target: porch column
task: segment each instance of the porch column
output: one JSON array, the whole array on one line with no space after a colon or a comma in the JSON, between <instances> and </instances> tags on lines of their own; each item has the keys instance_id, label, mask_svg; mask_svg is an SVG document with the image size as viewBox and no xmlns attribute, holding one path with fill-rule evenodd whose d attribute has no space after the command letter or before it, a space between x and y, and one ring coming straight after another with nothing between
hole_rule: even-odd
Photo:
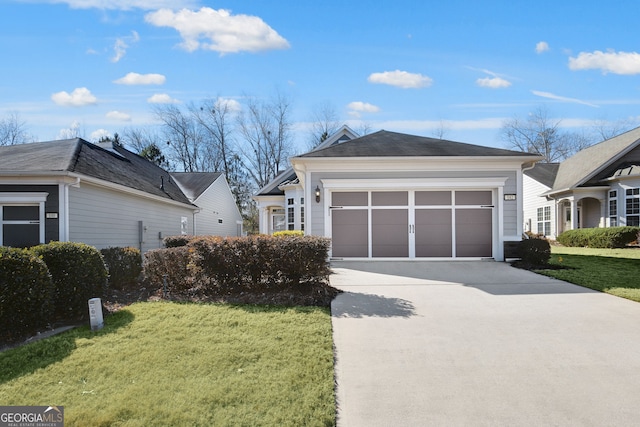
<instances>
[{"instance_id":1,"label":"porch column","mask_svg":"<svg viewBox=\"0 0 640 427\"><path fill-rule=\"evenodd\" d=\"M576 198L572 198L570 201L571 211L571 229L576 230L574 229L578 229L578 202L574 199Z\"/></svg>"},{"instance_id":2,"label":"porch column","mask_svg":"<svg viewBox=\"0 0 640 427\"><path fill-rule=\"evenodd\" d=\"M600 221L598 227L602 228L606 227L606 214L607 216L606 207L606 200L598 199L598 200L600 204Z\"/></svg>"}]
</instances>

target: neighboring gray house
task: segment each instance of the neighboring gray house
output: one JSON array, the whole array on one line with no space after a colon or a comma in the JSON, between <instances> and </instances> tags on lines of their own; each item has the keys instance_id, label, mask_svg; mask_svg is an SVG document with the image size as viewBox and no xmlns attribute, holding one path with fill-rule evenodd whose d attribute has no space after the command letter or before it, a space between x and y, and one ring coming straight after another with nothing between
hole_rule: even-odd
<instances>
[{"instance_id":1,"label":"neighboring gray house","mask_svg":"<svg viewBox=\"0 0 640 427\"><path fill-rule=\"evenodd\" d=\"M479 259L490 258L501 261L505 259L505 246L522 239L522 171L542 158L538 155L385 131L380 131L360 138L343 140L290 159L295 176L279 175L280 183L271 183L254 196L262 207L268 206L262 202L269 197L276 198L268 190L278 187L285 192L296 190L306 202L303 217L305 234L330 237L332 241L331 254L332 258L367 259ZM261 214L261 230L267 228L262 221L274 218ZM289 195L279 195L283 204Z\"/></svg>"},{"instance_id":2,"label":"neighboring gray house","mask_svg":"<svg viewBox=\"0 0 640 427\"><path fill-rule=\"evenodd\" d=\"M205 210L210 217L214 211L225 215L222 222L233 224L236 236L237 211L233 199L226 196L219 200L209 197L189 199L168 172L123 147L107 143L94 144L78 138L65 140L0 147L0 245L23 247L50 241L71 241L87 243L100 249L112 246L133 246L145 251L162 246L162 239L167 235L215 233L216 228L198 227L196 219ZM206 179L211 179L209 187L215 188L217 180L209 174ZM202 196L207 192L196 190L193 195ZM223 179L219 185L227 184Z\"/></svg>"},{"instance_id":3,"label":"neighboring gray house","mask_svg":"<svg viewBox=\"0 0 640 427\"><path fill-rule=\"evenodd\" d=\"M243 220L227 181L222 173L216 172L171 172L170 174L179 187L191 202L200 208L194 218L195 234L203 234L221 236L241 236L243 232Z\"/></svg>"},{"instance_id":4,"label":"neighboring gray house","mask_svg":"<svg viewBox=\"0 0 640 427\"><path fill-rule=\"evenodd\" d=\"M551 164L537 163L534 168L525 171L524 186L525 196L523 210L525 230L554 239L565 230L582 228L605 227L628 225L640 225L640 128L637 128L582 150L559 164Z\"/></svg>"}]
</instances>

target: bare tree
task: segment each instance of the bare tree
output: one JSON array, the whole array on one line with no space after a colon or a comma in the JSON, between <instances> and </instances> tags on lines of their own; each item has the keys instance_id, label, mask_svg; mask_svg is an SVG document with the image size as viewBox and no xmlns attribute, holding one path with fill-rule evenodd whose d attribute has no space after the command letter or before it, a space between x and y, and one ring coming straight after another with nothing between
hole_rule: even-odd
<instances>
[{"instance_id":1,"label":"bare tree","mask_svg":"<svg viewBox=\"0 0 640 427\"><path fill-rule=\"evenodd\" d=\"M239 149L244 164L256 185L259 188L265 185L278 174L285 165L292 150L290 112L290 101L279 92L274 98L264 101L251 96L247 98L246 109L240 112L237 119L238 129L245 143Z\"/></svg>"},{"instance_id":2,"label":"bare tree","mask_svg":"<svg viewBox=\"0 0 640 427\"><path fill-rule=\"evenodd\" d=\"M586 145L590 145L588 141L578 135L564 132L560 126L562 120L551 119L545 107L538 107L524 120L517 118L510 119L503 123L502 130L502 137L512 149L539 154L544 157L544 162L558 162L570 156Z\"/></svg>"},{"instance_id":3,"label":"bare tree","mask_svg":"<svg viewBox=\"0 0 640 427\"><path fill-rule=\"evenodd\" d=\"M309 140L307 146L308 150L312 150L336 132L337 132L341 124L338 117L338 114L333 104L325 102L314 106L312 113L312 121L309 133Z\"/></svg>"},{"instance_id":4,"label":"bare tree","mask_svg":"<svg viewBox=\"0 0 640 427\"><path fill-rule=\"evenodd\" d=\"M594 135L593 139L597 141L603 141L611 138L632 129L637 126L637 122L631 119L621 119L612 122L602 118L595 121L594 123L592 132Z\"/></svg>"},{"instance_id":5,"label":"bare tree","mask_svg":"<svg viewBox=\"0 0 640 427\"><path fill-rule=\"evenodd\" d=\"M158 144L162 139L159 135L148 127L144 127L140 128L127 128L121 131L121 138L122 144L131 148L139 154L147 147L153 144Z\"/></svg>"},{"instance_id":6,"label":"bare tree","mask_svg":"<svg viewBox=\"0 0 640 427\"><path fill-rule=\"evenodd\" d=\"M219 98L216 100L210 99L203 101L200 106L191 110L194 117L203 132L203 136L208 142L212 156L212 163L215 170L223 172L228 181L230 178L230 163L234 155L234 150L232 136L232 117L233 109L228 101Z\"/></svg>"},{"instance_id":7,"label":"bare tree","mask_svg":"<svg viewBox=\"0 0 640 427\"><path fill-rule=\"evenodd\" d=\"M26 131L26 123L21 120L17 112L12 112L6 117L0 119L0 146L22 144L29 142L31 142L32 139Z\"/></svg>"},{"instance_id":8,"label":"bare tree","mask_svg":"<svg viewBox=\"0 0 640 427\"><path fill-rule=\"evenodd\" d=\"M215 170L215 163L212 159L211 154L211 146L206 141L201 128L193 116L193 106L189 107L190 111L184 112L178 107L174 105L165 105L154 108L154 113L162 123L162 132L167 142L167 152L170 159L175 162L178 168L186 172L207 171L211 171Z\"/></svg>"},{"instance_id":9,"label":"bare tree","mask_svg":"<svg viewBox=\"0 0 640 427\"><path fill-rule=\"evenodd\" d=\"M439 121L439 125L435 128L434 128L432 132L432 137L440 139L444 139L447 134L449 133L450 129L449 127L444 120L440 119Z\"/></svg>"}]
</instances>

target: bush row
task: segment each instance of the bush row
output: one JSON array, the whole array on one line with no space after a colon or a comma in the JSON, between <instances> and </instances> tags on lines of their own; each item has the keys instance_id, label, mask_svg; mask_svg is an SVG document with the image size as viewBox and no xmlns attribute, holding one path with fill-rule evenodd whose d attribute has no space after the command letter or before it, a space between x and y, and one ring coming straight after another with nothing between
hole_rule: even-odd
<instances>
[{"instance_id":1,"label":"bush row","mask_svg":"<svg viewBox=\"0 0 640 427\"><path fill-rule=\"evenodd\" d=\"M159 286L166 280L171 292L184 292L196 288L214 293L231 293L251 289L281 289L314 281L326 281L329 273L328 252L330 239L313 236L286 235L282 236L257 236L233 238L206 237L183 238L186 244L182 246L172 244L182 239L172 239L168 248L148 251L145 255L144 264L145 278Z\"/></svg>"},{"instance_id":2,"label":"bush row","mask_svg":"<svg viewBox=\"0 0 640 427\"><path fill-rule=\"evenodd\" d=\"M102 255L96 248L82 243L62 242L52 242L27 249L0 247L0 341L5 342L14 341L49 325L83 319L88 314L87 299L103 295L107 284L107 271Z\"/></svg>"},{"instance_id":3,"label":"bush row","mask_svg":"<svg viewBox=\"0 0 640 427\"><path fill-rule=\"evenodd\" d=\"M623 247L632 242L638 239L640 231L640 227L623 226L621 227L599 228L585 228L565 231L557 237L558 242L564 246L579 247L604 248L618 248Z\"/></svg>"}]
</instances>

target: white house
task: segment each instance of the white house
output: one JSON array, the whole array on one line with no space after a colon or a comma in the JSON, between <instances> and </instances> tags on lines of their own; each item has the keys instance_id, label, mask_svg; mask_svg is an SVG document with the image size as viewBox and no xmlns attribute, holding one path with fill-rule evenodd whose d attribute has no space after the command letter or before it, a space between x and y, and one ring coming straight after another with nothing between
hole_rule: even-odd
<instances>
[{"instance_id":1,"label":"white house","mask_svg":"<svg viewBox=\"0 0 640 427\"><path fill-rule=\"evenodd\" d=\"M565 230L584 228L621 226L625 225L636 226L640 225L640 128L637 128L582 150L559 164L537 163L534 168L525 171L524 188L525 197L524 210L525 230L541 234L554 239Z\"/></svg>"},{"instance_id":2,"label":"white house","mask_svg":"<svg viewBox=\"0 0 640 427\"><path fill-rule=\"evenodd\" d=\"M203 221L203 227L197 227L196 219L204 212L213 217L212 210L224 214L223 223L232 224L236 234L238 216L233 199L221 191L221 197L189 199L168 172L121 146L110 143L93 144L78 138L74 139L0 147L0 245L24 247L51 241L71 241L87 243L100 249L112 246L133 246L145 251L162 246L164 236L182 234L212 234L219 230ZM215 186L216 179L209 184Z\"/></svg>"},{"instance_id":3,"label":"white house","mask_svg":"<svg viewBox=\"0 0 640 427\"><path fill-rule=\"evenodd\" d=\"M266 212L270 206L289 207L289 195L296 194L305 202L299 228L294 217L286 216L286 223L295 229L304 229L306 234L331 237L331 256L336 259L505 259L505 247L522 239L522 197L523 169L530 167L542 157L532 154L385 131L381 131L358 138L334 136L335 142L291 159L293 173L283 173L254 197ZM261 215L261 230L274 231L276 222L271 210Z\"/></svg>"}]
</instances>

